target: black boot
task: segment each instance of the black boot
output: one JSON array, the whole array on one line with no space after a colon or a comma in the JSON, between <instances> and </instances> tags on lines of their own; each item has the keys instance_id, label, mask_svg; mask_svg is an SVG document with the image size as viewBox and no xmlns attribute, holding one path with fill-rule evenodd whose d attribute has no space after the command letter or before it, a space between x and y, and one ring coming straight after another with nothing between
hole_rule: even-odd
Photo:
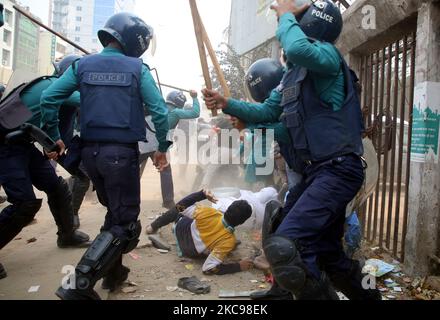
<instances>
[{"instance_id":1,"label":"black boot","mask_svg":"<svg viewBox=\"0 0 440 320\"><path fill-rule=\"evenodd\" d=\"M271 289L268 290L258 291L251 293L250 298L253 300L293 300L293 297L291 293L279 287L279 286L275 281L271 288Z\"/></svg>"},{"instance_id":2,"label":"black boot","mask_svg":"<svg viewBox=\"0 0 440 320\"><path fill-rule=\"evenodd\" d=\"M119 260L115 262L114 266L112 267L104 278L102 284L102 289L107 290L111 292L113 292L119 287L128 279L128 274L129 276L130 269L122 264L122 255Z\"/></svg>"},{"instance_id":3,"label":"black boot","mask_svg":"<svg viewBox=\"0 0 440 320\"><path fill-rule=\"evenodd\" d=\"M297 298L297 300L340 300L330 281L325 273L322 273L321 278L319 281L309 276L308 277L306 283L304 287L301 291L301 294Z\"/></svg>"},{"instance_id":4,"label":"black boot","mask_svg":"<svg viewBox=\"0 0 440 320\"><path fill-rule=\"evenodd\" d=\"M374 300L372 301L382 300L382 297L380 291L376 289L363 289L362 284L363 280L366 275L362 273L362 269L358 261L353 260L351 270L347 273L330 273L329 271L329 276L335 288L342 292L349 300Z\"/></svg>"},{"instance_id":5,"label":"black boot","mask_svg":"<svg viewBox=\"0 0 440 320\"><path fill-rule=\"evenodd\" d=\"M3 265L0 262L0 279L3 279L7 277L7 273Z\"/></svg>"},{"instance_id":6,"label":"black boot","mask_svg":"<svg viewBox=\"0 0 440 320\"><path fill-rule=\"evenodd\" d=\"M67 183L63 178L59 177L59 182L54 192L48 194L48 202L50 210L58 227L58 237L57 244L59 248L76 247L86 247L90 245L90 239L88 235L74 228L74 218L72 204L72 196Z\"/></svg>"},{"instance_id":7,"label":"black boot","mask_svg":"<svg viewBox=\"0 0 440 320\"><path fill-rule=\"evenodd\" d=\"M91 242L89 241L90 237L86 234L83 232L79 230L74 230L73 232L69 233L63 233L59 232L58 234L57 245L59 248L85 248L90 246Z\"/></svg>"}]
</instances>

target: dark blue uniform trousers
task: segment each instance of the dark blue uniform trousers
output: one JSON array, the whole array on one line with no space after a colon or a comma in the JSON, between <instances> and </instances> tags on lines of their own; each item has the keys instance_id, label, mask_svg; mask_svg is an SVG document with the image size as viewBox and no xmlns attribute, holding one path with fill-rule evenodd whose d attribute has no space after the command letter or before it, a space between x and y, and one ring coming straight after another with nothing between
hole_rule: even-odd
<instances>
[{"instance_id":1,"label":"dark blue uniform trousers","mask_svg":"<svg viewBox=\"0 0 440 320\"><path fill-rule=\"evenodd\" d=\"M83 164L96 189L99 201L103 205L107 208L107 212L102 230L111 232L115 237L125 238L126 234L126 226L133 222L137 222L140 211L140 188L139 165L139 154L137 144L129 145L98 143L94 144L86 143L81 153Z\"/></svg>"},{"instance_id":2,"label":"dark blue uniform trousers","mask_svg":"<svg viewBox=\"0 0 440 320\"><path fill-rule=\"evenodd\" d=\"M34 186L39 190L48 194L54 192L59 184L59 179L54 169L47 158L32 144L25 145L7 146L0 143L0 183L3 187L8 198L8 202L12 204L4 209L0 215L0 224L6 223L15 212L16 206L25 201L35 200L36 198L33 187Z\"/></svg>"},{"instance_id":3,"label":"dark blue uniform trousers","mask_svg":"<svg viewBox=\"0 0 440 320\"><path fill-rule=\"evenodd\" d=\"M321 271L332 272L349 272L353 261L347 258L343 250L342 240L344 233L346 206L355 196L362 186L364 177L363 165L361 159L355 155L343 156L340 161L328 162L324 164L313 164L306 168L303 181L292 190L286 202L285 210L286 216L276 232L277 235L283 236L295 241L297 245L302 259L311 275L320 280Z\"/></svg>"}]
</instances>

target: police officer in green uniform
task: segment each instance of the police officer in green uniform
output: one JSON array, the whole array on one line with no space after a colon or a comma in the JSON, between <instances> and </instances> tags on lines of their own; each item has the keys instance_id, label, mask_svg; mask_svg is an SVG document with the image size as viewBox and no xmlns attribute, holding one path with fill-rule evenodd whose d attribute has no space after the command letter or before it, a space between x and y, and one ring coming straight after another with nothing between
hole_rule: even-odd
<instances>
[{"instance_id":1,"label":"police officer in green uniform","mask_svg":"<svg viewBox=\"0 0 440 320\"><path fill-rule=\"evenodd\" d=\"M109 18L104 27L98 33L98 37L105 49L99 54L87 56L72 65L59 80L46 90L41 99L43 114L42 124L48 133L62 148L64 144L60 139L57 123L59 105L73 92L79 88L81 99L80 115L82 147L81 156L85 168L96 189L100 201L108 210L101 232L81 259L76 267L74 281L67 286L61 286L55 294L63 300L100 299L94 288L96 282L104 276L103 287L112 291L126 280L130 270L122 264L122 255L128 253L136 247L141 230L140 222L138 218L140 211L140 186L138 141L145 141L146 129L144 114L144 105L146 105L154 123L159 146L154 158L154 163L160 171L168 166L166 153L171 143L166 140L168 129L168 108L157 87L148 67L142 63L141 56L148 48L154 32L141 18L129 13L118 13ZM51 157L57 158L59 154L53 153Z\"/></svg>"},{"instance_id":2,"label":"police officer in green uniform","mask_svg":"<svg viewBox=\"0 0 440 320\"><path fill-rule=\"evenodd\" d=\"M177 126L180 120L187 119L196 119L200 117L200 104L197 98L197 91L191 91L190 94L193 99L192 109L184 109L187 99L183 92L179 91L172 91L167 95L166 102L168 106L169 110L169 125L170 129L175 129Z\"/></svg>"},{"instance_id":3,"label":"police officer in green uniform","mask_svg":"<svg viewBox=\"0 0 440 320\"><path fill-rule=\"evenodd\" d=\"M287 56L288 68L279 87L263 103L255 104L225 98L211 90L203 90L208 108L218 108L249 123L257 123L282 121L289 132L292 142L288 149L287 161L294 170L304 176L295 192L290 193L284 210L273 210L274 217L265 221L270 223L264 226L263 245L265 253L277 283L297 300L328 300L339 299L332 285L343 292L349 299L381 299L378 290L363 289L362 284L363 277L359 263L346 257L342 244L346 207L361 188L364 178L362 158L363 152L362 138L363 124L359 99L355 90L355 78L334 44L342 29L342 17L337 7L329 0L315 1L311 4L298 5L295 0L279 0L272 6L279 18L277 36ZM279 226L271 225L278 215L286 216Z\"/></svg>"},{"instance_id":4,"label":"police officer in green uniform","mask_svg":"<svg viewBox=\"0 0 440 320\"><path fill-rule=\"evenodd\" d=\"M89 236L79 230L75 230L73 222L73 213L71 193L65 180L57 175L55 170L48 159L32 144L30 137L25 137L16 144L7 144L5 139L8 134L17 129L15 128L8 129L0 125L0 183L4 189L10 204L0 212L0 249L9 243L25 226L31 222L41 206L41 199L36 199L33 186L47 194L49 208L58 227L58 235L57 244L60 248L73 247L83 247L89 244ZM34 80L24 87L19 98L21 102L30 113L31 117L27 123L40 127L41 113L40 99L43 92L58 79L54 76L46 76ZM79 95L73 94L64 101L61 108L75 108L79 106Z\"/></svg>"}]
</instances>

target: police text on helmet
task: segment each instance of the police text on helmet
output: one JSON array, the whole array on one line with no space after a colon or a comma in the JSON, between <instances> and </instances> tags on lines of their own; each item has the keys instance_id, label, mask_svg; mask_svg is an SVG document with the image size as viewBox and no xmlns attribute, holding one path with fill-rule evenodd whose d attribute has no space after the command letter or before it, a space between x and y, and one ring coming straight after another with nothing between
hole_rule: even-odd
<instances>
[{"instance_id":1,"label":"police text on helmet","mask_svg":"<svg viewBox=\"0 0 440 320\"><path fill-rule=\"evenodd\" d=\"M314 9L311 14L322 19L329 22L329 23L333 23L334 19L334 17L321 11Z\"/></svg>"}]
</instances>

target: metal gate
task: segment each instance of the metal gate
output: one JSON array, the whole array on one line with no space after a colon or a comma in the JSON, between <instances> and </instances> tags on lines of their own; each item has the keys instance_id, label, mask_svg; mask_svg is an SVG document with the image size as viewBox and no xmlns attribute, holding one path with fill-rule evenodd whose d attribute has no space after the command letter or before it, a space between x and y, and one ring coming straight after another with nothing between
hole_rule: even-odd
<instances>
[{"instance_id":1,"label":"metal gate","mask_svg":"<svg viewBox=\"0 0 440 320\"><path fill-rule=\"evenodd\" d=\"M362 105L364 109L368 133L373 140L378 154L379 166L379 179L374 193L360 210L364 235L367 240L390 252L397 259L404 261L404 241L407 229L408 197L413 102L414 98L414 85L416 38L414 33L409 34L379 50L362 56L360 78L362 85Z\"/></svg>"}]
</instances>

